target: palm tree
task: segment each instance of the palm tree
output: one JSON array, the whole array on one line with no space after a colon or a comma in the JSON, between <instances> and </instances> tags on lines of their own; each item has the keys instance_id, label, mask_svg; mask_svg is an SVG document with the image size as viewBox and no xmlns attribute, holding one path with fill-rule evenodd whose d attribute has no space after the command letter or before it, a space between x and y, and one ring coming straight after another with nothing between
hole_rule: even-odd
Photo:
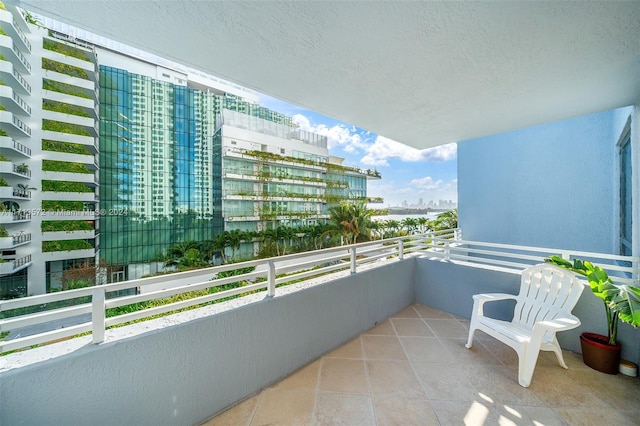
<instances>
[{"instance_id":1,"label":"palm tree","mask_svg":"<svg viewBox=\"0 0 640 426\"><path fill-rule=\"evenodd\" d=\"M324 234L329 234L340 235L343 244L351 244L356 243L359 238L363 237L368 238L370 235L370 228L372 212L365 207L364 203L348 203L344 202L329 209L330 216L327 230Z\"/></svg>"},{"instance_id":2,"label":"palm tree","mask_svg":"<svg viewBox=\"0 0 640 426\"><path fill-rule=\"evenodd\" d=\"M458 209L454 209L440 214L434 220L429 223L430 228L435 231L457 228L458 226Z\"/></svg>"},{"instance_id":3,"label":"palm tree","mask_svg":"<svg viewBox=\"0 0 640 426\"><path fill-rule=\"evenodd\" d=\"M411 217L407 217L402 220L402 226L407 230L408 234L410 234L414 233L418 225L417 219Z\"/></svg>"},{"instance_id":4,"label":"palm tree","mask_svg":"<svg viewBox=\"0 0 640 426\"><path fill-rule=\"evenodd\" d=\"M226 247L229 245L228 237L225 233L221 233L216 235L215 239L213 241L213 248L215 251L220 253L222 259L222 263L227 263L225 252Z\"/></svg>"},{"instance_id":5,"label":"palm tree","mask_svg":"<svg viewBox=\"0 0 640 426\"><path fill-rule=\"evenodd\" d=\"M423 216L421 216L421 217L417 219L418 224L420 227L420 233L425 233L428 227L429 220L427 217Z\"/></svg>"},{"instance_id":6,"label":"palm tree","mask_svg":"<svg viewBox=\"0 0 640 426\"><path fill-rule=\"evenodd\" d=\"M243 231L236 229L232 230L223 232L227 235L228 246L232 248L232 262L235 258L236 250L240 248L243 237Z\"/></svg>"}]
</instances>

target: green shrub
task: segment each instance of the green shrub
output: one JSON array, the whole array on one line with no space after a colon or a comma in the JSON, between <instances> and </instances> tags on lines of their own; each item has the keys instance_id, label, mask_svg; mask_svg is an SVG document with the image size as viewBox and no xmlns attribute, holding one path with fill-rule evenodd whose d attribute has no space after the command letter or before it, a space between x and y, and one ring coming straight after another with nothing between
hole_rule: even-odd
<instances>
[{"instance_id":1,"label":"green shrub","mask_svg":"<svg viewBox=\"0 0 640 426\"><path fill-rule=\"evenodd\" d=\"M79 201L72 201L50 200L42 200L42 210L49 211L84 211L84 206L83 202Z\"/></svg>"},{"instance_id":2,"label":"green shrub","mask_svg":"<svg viewBox=\"0 0 640 426\"><path fill-rule=\"evenodd\" d=\"M0 162L7 162L11 161L11 160L2 154L0 152Z\"/></svg>"},{"instance_id":3,"label":"green shrub","mask_svg":"<svg viewBox=\"0 0 640 426\"><path fill-rule=\"evenodd\" d=\"M92 117L84 109L78 106L72 105L66 103L49 100L43 100L42 105L42 109L67 114L85 117Z\"/></svg>"},{"instance_id":4,"label":"green shrub","mask_svg":"<svg viewBox=\"0 0 640 426\"><path fill-rule=\"evenodd\" d=\"M69 240L47 241L42 242L42 252L70 251L76 250L91 249L94 247L85 240L80 239L78 240Z\"/></svg>"},{"instance_id":5,"label":"green shrub","mask_svg":"<svg viewBox=\"0 0 640 426\"><path fill-rule=\"evenodd\" d=\"M6 181L4 178L0 177L0 187L6 187L10 186Z\"/></svg>"},{"instance_id":6,"label":"green shrub","mask_svg":"<svg viewBox=\"0 0 640 426\"><path fill-rule=\"evenodd\" d=\"M52 51L62 54L66 56L70 56L78 59L86 61L90 61L90 59L85 51L72 46L61 43L53 40L47 39L43 39L43 48Z\"/></svg>"},{"instance_id":7,"label":"green shrub","mask_svg":"<svg viewBox=\"0 0 640 426\"><path fill-rule=\"evenodd\" d=\"M0 226L0 237L8 237L9 235L5 227Z\"/></svg>"},{"instance_id":8,"label":"green shrub","mask_svg":"<svg viewBox=\"0 0 640 426\"><path fill-rule=\"evenodd\" d=\"M68 232L77 231L94 230L94 226L90 223L85 221L62 220L64 221L42 221L41 226L42 232L58 232L63 231Z\"/></svg>"},{"instance_id":9,"label":"green shrub","mask_svg":"<svg viewBox=\"0 0 640 426\"><path fill-rule=\"evenodd\" d=\"M73 124L44 119L42 121L42 130L58 132L78 135L83 136L91 136L91 134L81 126Z\"/></svg>"},{"instance_id":10,"label":"green shrub","mask_svg":"<svg viewBox=\"0 0 640 426\"><path fill-rule=\"evenodd\" d=\"M7 137L8 135L6 131L2 129L0 129L0 136L2 136Z\"/></svg>"},{"instance_id":11,"label":"green shrub","mask_svg":"<svg viewBox=\"0 0 640 426\"><path fill-rule=\"evenodd\" d=\"M42 142L42 149L46 151L50 151L67 153L71 153L85 155L92 155L87 148L87 147L81 144L65 142L61 142L43 139Z\"/></svg>"},{"instance_id":12,"label":"green shrub","mask_svg":"<svg viewBox=\"0 0 640 426\"><path fill-rule=\"evenodd\" d=\"M59 181L51 180L42 180L42 191L55 192L64 192L87 193L91 193L95 190L91 188L80 182Z\"/></svg>"},{"instance_id":13,"label":"green shrub","mask_svg":"<svg viewBox=\"0 0 640 426\"><path fill-rule=\"evenodd\" d=\"M43 79L43 90L47 90L70 95L79 97L87 99L91 99L91 96L76 86L68 84L45 79Z\"/></svg>"},{"instance_id":14,"label":"green shrub","mask_svg":"<svg viewBox=\"0 0 640 426\"><path fill-rule=\"evenodd\" d=\"M42 69L49 70L75 77L83 79L89 80L89 77L86 71L78 67L66 64L61 63L47 58L42 58Z\"/></svg>"},{"instance_id":15,"label":"green shrub","mask_svg":"<svg viewBox=\"0 0 640 426\"><path fill-rule=\"evenodd\" d=\"M42 160L42 170L45 171L66 172L71 173L75 173L90 174L93 172L88 169L86 165L79 163L67 162L63 161L51 160Z\"/></svg>"}]
</instances>

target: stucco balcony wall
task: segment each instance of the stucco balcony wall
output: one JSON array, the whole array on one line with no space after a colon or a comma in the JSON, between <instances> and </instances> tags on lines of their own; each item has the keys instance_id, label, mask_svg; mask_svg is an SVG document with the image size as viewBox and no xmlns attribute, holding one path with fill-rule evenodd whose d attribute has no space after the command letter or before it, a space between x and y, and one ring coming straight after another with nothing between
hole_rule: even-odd
<instances>
[{"instance_id":1,"label":"stucco balcony wall","mask_svg":"<svg viewBox=\"0 0 640 426\"><path fill-rule=\"evenodd\" d=\"M0 393L4 409L0 411L0 424L49 424L54 418L56 423L105 425L122 424L196 424L207 419L217 412L275 382L411 304L414 299L414 259L407 259L298 291L266 299L232 310L196 319L189 322L94 346L89 344L60 357L23 367L0 372Z\"/></svg>"}]
</instances>

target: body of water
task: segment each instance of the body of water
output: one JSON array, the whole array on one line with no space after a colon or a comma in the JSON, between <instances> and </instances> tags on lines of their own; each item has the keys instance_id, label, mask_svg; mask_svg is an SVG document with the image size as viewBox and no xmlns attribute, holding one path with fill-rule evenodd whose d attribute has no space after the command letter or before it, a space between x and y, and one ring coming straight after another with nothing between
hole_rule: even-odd
<instances>
[{"instance_id":1,"label":"body of water","mask_svg":"<svg viewBox=\"0 0 640 426\"><path fill-rule=\"evenodd\" d=\"M417 218L426 217L429 221L434 219L443 212L432 212L427 214L410 214L404 215L394 214L378 216L372 216L372 220L377 221L383 221L392 220L401 221L407 218Z\"/></svg>"}]
</instances>

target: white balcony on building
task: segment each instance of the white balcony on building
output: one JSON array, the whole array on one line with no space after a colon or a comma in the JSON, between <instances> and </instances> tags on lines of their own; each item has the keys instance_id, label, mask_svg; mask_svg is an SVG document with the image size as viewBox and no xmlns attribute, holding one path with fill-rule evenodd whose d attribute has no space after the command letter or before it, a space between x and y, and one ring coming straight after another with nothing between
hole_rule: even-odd
<instances>
[{"instance_id":1,"label":"white balcony on building","mask_svg":"<svg viewBox=\"0 0 640 426\"><path fill-rule=\"evenodd\" d=\"M24 95L29 95L31 92L31 86L18 70L14 67L12 63L6 60L0 60L0 77L7 85L11 87L15 90Z\"/></svg>"}]
</instances>

